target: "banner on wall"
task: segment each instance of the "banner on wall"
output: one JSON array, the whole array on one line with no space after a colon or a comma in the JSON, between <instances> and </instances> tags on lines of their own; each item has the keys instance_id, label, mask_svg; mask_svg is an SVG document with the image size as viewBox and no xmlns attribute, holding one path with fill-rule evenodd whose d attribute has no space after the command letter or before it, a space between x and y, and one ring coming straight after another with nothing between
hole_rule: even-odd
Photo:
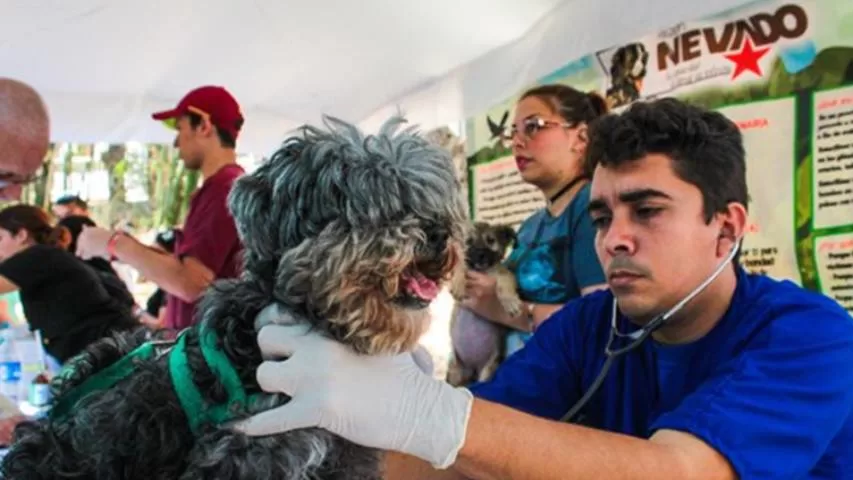
<instances>
[{"instance_id":1,"label":"banner on wall","mask_svg":"<svg viewBox=\"0 0 853 480\"><path fill-rule=\"evenodd\" d=\"M747 269L791 281L829 295L853 313L853 3L848 0L807 0L788 2L763 0L704 19L686 21L638 39L587 55L540 79L540 83L562 83L585 91L598 90L617 113L634 102L672 96L722 112L742 129L747 153L747 178L750 191L750 219L741 260ZM510 125L515 98L511 98L468 120L468 161L471 216L477 220L516 226L545 203L541 192L522 181L509 148L501 138Z\"/></svg>"}]
</instances>

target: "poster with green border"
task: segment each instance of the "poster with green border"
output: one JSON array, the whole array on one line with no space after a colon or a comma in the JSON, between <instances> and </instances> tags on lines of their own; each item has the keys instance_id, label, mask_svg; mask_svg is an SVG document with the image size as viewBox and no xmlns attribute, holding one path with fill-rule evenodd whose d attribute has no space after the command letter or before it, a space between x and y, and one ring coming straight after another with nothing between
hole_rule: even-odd
<instances>
[{"instance_id":1,"label":"poster with green border","mask_svg":"<svg viewBox=\"0 0 853 480\"><path fill-rule=\"evenodd\" d=\"M760 0L704 18L687 20L636 39L567 62L564 66L539 79L537 84L562 83L584 91L599 91L617 113L634 102L670 96L719 111L735 121L743 132L747 156L747 177L750 194L750 219L741 262L748 270L790 280L805 287L826 293L853 313L853 67L853 2L846 0L810 0L792 1ZM500 102L466 121L470 214L476 220L517 226L545 203L539 190L521 180L511 150L502 138L513 121L513 107L522 91Z\"/></svg>"}]
</instances>

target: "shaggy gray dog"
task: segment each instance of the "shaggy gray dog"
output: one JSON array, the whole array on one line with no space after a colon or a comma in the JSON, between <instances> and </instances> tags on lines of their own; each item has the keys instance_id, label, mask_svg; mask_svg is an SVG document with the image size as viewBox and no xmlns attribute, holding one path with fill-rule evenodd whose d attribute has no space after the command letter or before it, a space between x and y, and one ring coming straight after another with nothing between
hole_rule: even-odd
<instances>
[{"instance_id":1,"label":"shaggy gray dog","mask_svg":"<svg viewBox=\"0 0 853 480\"><path fill-rule=\"evenodd\" d=\"M218 282L207 292L200 307L201 325L184 331L175 345L150 343L142 331L101 341L73 360L52 385L57 400L49 418L19 425L15 440L1 467L7 479L381 479L379 453L347 442L321 429L306 429L264 438L246 437L222 424L285 403L288 397L261 393L254 372L262 360L256 342L255 318L266 306L277 302L331 337L364 354L411 351L429 323L428 305L462 257L464 216L457 179L448 154L409 130L398 132L402 119L389 121L378 135L366 137L345 122L327 118L328 130L306 127L303 134L289 138L278 151L255 172L237 181L228 202L245 247L243 275L237 280ZM187 408L191 395L198 395L195 407Z\"/></svg>"}]
</instances>

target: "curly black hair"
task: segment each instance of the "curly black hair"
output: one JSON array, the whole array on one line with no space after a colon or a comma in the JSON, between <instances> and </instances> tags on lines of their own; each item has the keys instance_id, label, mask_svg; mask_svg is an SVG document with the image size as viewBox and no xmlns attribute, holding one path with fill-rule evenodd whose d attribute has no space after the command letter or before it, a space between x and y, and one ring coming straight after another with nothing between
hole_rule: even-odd
<instances>
[{"instance_id":1,"label":"curly black hair","mask_svg":"<svg viewBox=\"0 0 853 480\"><path fill-rule=\"evenodd\" d=\"M742 135L736 124L719 112L704 109L673 98L665 98L654 101L635 103L623 113L603 116L589 126L589 145L587 149L587 168L592 169L596 167L616 168L626 163L636 161L650 154L661 154L670 158L676 175L681 179L697 187L702 195L705 221L709 223L716 213L725 211L730 203L735 202L747 207L749 198L746 177L745 153Z\"/></svg>"}]
</instances>

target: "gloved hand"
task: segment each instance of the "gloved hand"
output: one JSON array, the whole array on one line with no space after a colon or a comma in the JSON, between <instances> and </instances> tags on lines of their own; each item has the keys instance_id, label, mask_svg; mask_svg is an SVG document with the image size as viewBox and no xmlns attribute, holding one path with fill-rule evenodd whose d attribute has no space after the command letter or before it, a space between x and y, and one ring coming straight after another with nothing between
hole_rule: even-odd
<instances>
[{"instance_id":1,"label":"gloved hand","mask_svg":"<svg viewBox=\"0 0 853 480\"><path fill-rule=\"evenodd\" d=\"M268 392L281 392L293 397L288 404L256 415L234 425L235 429L254 436L273 434L306 427L321 427L362 446L400 452L421 458L438 468L446 468L454 463L464 440L473 397L468 390L454 387L423 373L416 364L411 354L376 356L358 355L344 345L311 331L307 325L279 325L293 323L293 319L282 318L273 325L263 326L257 338L264 358L288 358L284 361L266 361L257 369L257 378L261 387Z\"/></svg>"}]
</instances>

